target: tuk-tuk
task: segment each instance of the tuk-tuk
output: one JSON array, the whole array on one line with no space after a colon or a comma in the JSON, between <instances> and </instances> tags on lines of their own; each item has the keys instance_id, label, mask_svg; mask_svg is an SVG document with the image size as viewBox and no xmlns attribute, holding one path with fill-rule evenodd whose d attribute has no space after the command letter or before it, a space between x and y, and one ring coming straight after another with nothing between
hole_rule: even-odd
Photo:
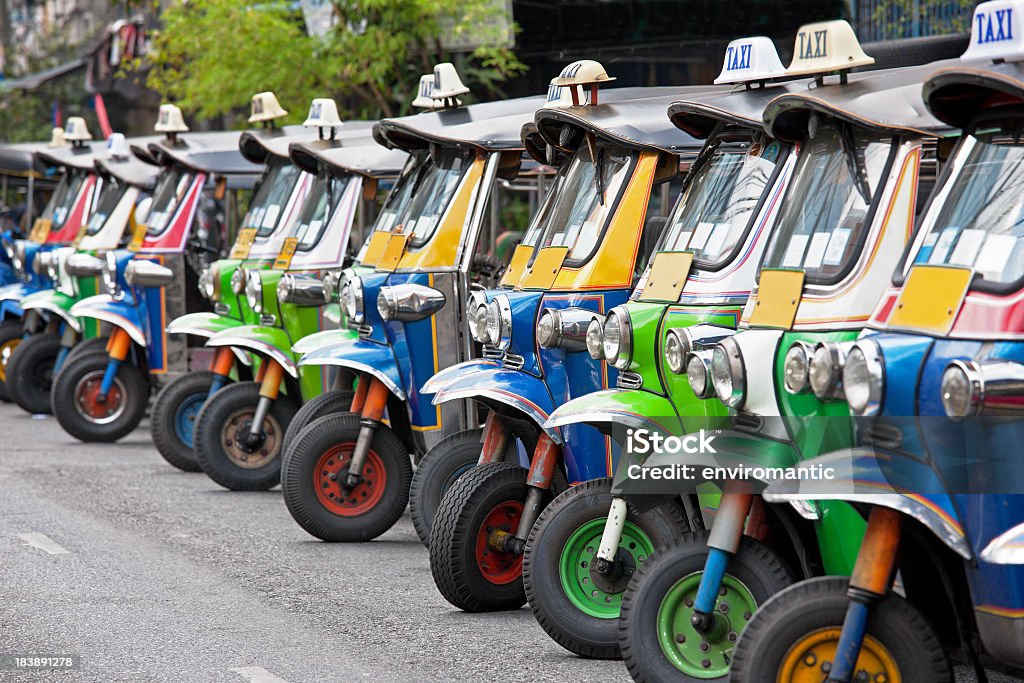
<instances>
[{"instance_id":1,"label":"tuk-tuk","mask_svg":"<svg viewBox=\"0 0 1024 683\"><path fill-rule=\"evenodd\" d=\"M226 244L235 190L252 188L260 168L242 157L238 148L239 132L208 132L181 137L176 133L143 149L133 148L137 156L154 158L162 167L146 222L140 225L127 249L110 251L88 263L81 263L79 272L99 271L107 293L85 299L72 306L71 315L81 318L94 318L112 326L106 350L87 354L66 363L55 380L52 392L53 412L61 426L71 435L83 441L116 441L131 432L143 418L153 384L197 369L185 341L166 336L166 321L207 304L198 296L197 277Z\"/></svg>"},{"instance_id":2,"label":"tuk-tuk","mask_svg":"<svg viewBox=\"0 0 1024 683\"><path fill-rule=\"evenodd\" d=\"M477 414L463 403L434 407L420 387L438 370L470 357L474 346L463 327L472 287L496 284L497 269L482 235L497 225L486 209L507 188L527 185L530 174L545 170L523 161L522 126L545 99L537 96L460 107L458 97L468 92L450 63L437 66L429 94L420 96L441 105L436 111L381 121L376 135L389 146L405 150L411 155L353 269L345 272L341 298L352 331L338 332L335 342L304 354L299 366L332 365L358 373L356 392L347 410L318 418L290 437L282 468L282 487L290 513L306 531L325 541L366 541L386 532L401 516L408 501L413 462L443 438L478 423Z\"/></svg>"},{"instance_id":3,"label":"tuk-tuk","mask_svg":"<svg viewBox=\"0 0 1024 683\"><path fill-rule=\"evenodd\" d=\"M913 237L860 339L849 349L842 364L842 393L855 417L857 443L805 463L834 469L835 476L827 481L801 477L772 483L764 493L767 500L816 508L825 500L851 503L869 520L851 578L814 578L788 587L752 618L736 649L732 681L824 679L831 681L888 680L952 681L949 657L956 656L984 680L984 668L1024 673L1024 481L1019 460L1024 432L1024 347L1019 312L1024 293L1024 233L1021 228L1024 148L1020 136L1024 124L1023 3L1000 0L977 5L973 17L971 42L960 63L937 70L924 84L923 97L935 117L964 131Z\"/></svg>"},{"instance_id":4,"label":"tuk-tuk","mask_svg":"<svg viewBox=\"0 0 1024 683\"><path fill-rule=\"evenodd\" d=\"M357 212L364 211L380 179L395 176L401 168L405 157L377 147L368 136L339 140L330 148L301 145L302 152L336 153L335 162L323 162L295 221L290 226L280 252L270 270L246 269L242 286L250 308L259 316L258 324L240 326L217 333L207 342L210 347L254 353L260 360L260 374L255 381L227 386L211 395L196 418L194 453L204 472L218 484L232 490L265 490L279 484L284 437L303 400L315 398L332 388L341 391L344 383L333 386L333 377L319 368L299 369L292 346L306 336L339 326L338 310L325 306L323 278L345 263Z\"/></svg>"},{"instance_id":5,"label":"tuk-tuk","mask_svg":"<svg viewBox=\"0 0 1024 683\"><path fill-rule=\"evenodd\" d=\"M0 238L6 243L27 235L41 198L50 194L58 181L52 177L54 169L47 167L35 154L40 151L69 145L63 137L63 127L54 127L50 142L33 142L0 145L0 200L3 204L0 214ZM6 249L0 249L0 286L15 283L17 279ZM16 198L24 192L24 202L10 203L12 192Z\"/></svg>"},{"instance_id":6,"label":"tuk-tuk","mask_svg":"<svg viewBox=\"0 0 1024 683\"><path fill-rule=\"evenodd\" d=\"M330 148L338 144L336 138L365 135L356 124L344 127L339 134L335 103L331 100L314 100L311 109L319 115L307 119L303 126L273 127L273 121L286 114L271 92L263 92L252 97L250 123L263 126L242 133L239 143L242 156L264 168L227 258L217 260L200 274L199 293L213 304L213 310L189 313L172 321L166 330L170 335L190 335L203 343L221 331L259 323L260 317L249 306L243 292L245 269L269 268L280 251L289 230L296 220L313 185L313 176L292 163L289 157L289 144L304 140L315 146ZM189 373L167 384L156 397L150 422L151 435L160 454L172 465L186 471L202 471L194 455L193 433L196 418L205 401L240 372L247 377L252 373L249 367L234 368L236 356L230 347L220 347L208 355L209 370ZM332 120L325 123L322 111L336 112ZM247 352L237 356L248 359Z\"/></svg>"},{"instance_id":7,"label":"tuk-tuk","mask_svg":"<svg viewBox=\"0 0 1024 683\"><path fill-rule=\"evenodd\" d=\"M623 446L627 428L676 436L724 426L728 409L721 402L698 400L681 373L687 346L737 324L794 167L794 146L765 134L762 116L766 103L784 93L806 90L807 80L772 83L786 72L769 38L734 39L728 46L722 71L715 83L744 87L729 92L705 94L671 103L667 115L677 127L705 141L697 162L692 166L652 257L628 301L590 323L584 343L595 360L604 360L604 328L612 325L609 362L619 373L618 387L583 395L555 408L544 425L551 429L577 424L592 425ZM618 619L622 596L633 573L649 558L655 547L674 540L686 532L705 533L699 503L691 493L684 494L682 509L676 502L681 492L673 490L672 504L646 505L651 496L615 496L612 477L587 481L558 495L538 518L524 551L523 570L526 595L539 623L557 643L584 657L619 657ZM641 455L627 452L614 469L620 481ZM660 542L647 530L659 524L677 531L669 540ZM665 348L676 350L665 363ZM697 665L692 673L706 673Z\"/></svg>"},{"instance_id":8,"label":"tuk-tuk","mask_svg":"<svg viewBox=\"0 0 1024 683\"><path fill-rule=\"evenodd\" d=\"M78 278L73 273L76 253L88 254L127 246L137 225L148 210L159 167L133 157L126 139L120 134L113 134L107 141L106 151L93 159L97 179L90 211L70 246L39 253L33 267L44 272L53 286L25 297L20 304L24 311L37 311L46 322L42 328L24 338L8 359L6 385L11 399L30 414L47 414L51 412L51 383L75 348L78 354L104 349L107 339L99 336L98 323L94 320L83 321L71 315L70 310L77 301L97 293L99 280L92 273Z\"/></svg>"},{"instance_id":9,"label":"tuk-tuk","mask_svg":"<svg viewBox=\"0 0 1024 683\"><path fill-rule=\"evenodd\" d=\"M587 59L567 66L551 84L573 95L569 106L544 107L534 114L538 135L561 154L560 171L497 289L475 295L469 329L484 346L483 357L441 371L423 390L434 394L435 405L469 398L490 410L484 427L438 445L421 464L422 482L436 482L460 469L467 470L442 494L438 488L430 493L440 499L429 540L432 573L439 590L453 605L468 611L513 609L523 605L522 558L529 532L549 500L568 486L611 475L619 454L617 445L591 426L545 429L548 416L568 400L632 379L584 354L588 324L625 302L637 282L666 222L668 195L655 189L680 177L681 163L692 161L701 143L669 123L665 109L684 88L597 90L610 79L599 63ZM651 542L659 546L682 533L683 514L672 506L651 514Z\"/></svg>"},{"instance_id":10,"label":"tuk-tuk","mask_svg":"<svg viewBox=\"0 0 1024 683\"><path fill-rule=\"evenodd\" d=\"M634 674L660 678L683 671L700 678L727 678L735 642L755 610L798 575L849 575L864 527L863 519L846 503L825 503L816 508L765 505L758 491L788 466L851 443L848 414L827 360L856 338L877 303L913 229L915 217L933 184L939 163L937 138L954 132L920 107L919 88L935 64L848 75L846 69L870 64L848 24L838 20L801 27L788 76L814 76L815 87L774 98L764 110L765 129L772 137L800 146L795 168L737 331L722 328L719 338L690 348L685 365L691 390L699 397L713 395L733 410L731 428L714 433L712 452L683 457L665 452L650 456L635 477L623 482L624 493L653 471L688 463L696 466L691 479L669 484L679 490L713 483L722 493L709 533L684 537L654 554L634 576L623 598L621 648ZM816 41L830 46L823 55L800 47Z\"/></svg>"}]
</instances>

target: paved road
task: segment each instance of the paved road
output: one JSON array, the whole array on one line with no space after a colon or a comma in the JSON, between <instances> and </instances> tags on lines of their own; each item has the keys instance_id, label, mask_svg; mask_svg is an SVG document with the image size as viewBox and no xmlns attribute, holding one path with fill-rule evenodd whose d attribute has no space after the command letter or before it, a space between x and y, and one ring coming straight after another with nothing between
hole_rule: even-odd
<instances>
[{"instance_id":1,"label":"paved road","mask_svg":"<svg viewBox=\"0 0 1024 683\"><path fill-rule=\"evenodd\" d=\"M470 615L453 610L434 589L426 556L407 518L376 542L359 545L328 545L315 541L292 522L278 493L232 493L221 490L202 475L180 473L164 463L149 443L147 426L117 445L84 445L67 438L53 419L34 420L11 405L0 404L0 654L37 653L80 655L82 670L44 677L0 671L0 681L210 681L270 683L331 680L414 681L628 681L622 663L588 661L571 656L549 640L526 609L504 614Z\"/></svg>"}]
</instances>

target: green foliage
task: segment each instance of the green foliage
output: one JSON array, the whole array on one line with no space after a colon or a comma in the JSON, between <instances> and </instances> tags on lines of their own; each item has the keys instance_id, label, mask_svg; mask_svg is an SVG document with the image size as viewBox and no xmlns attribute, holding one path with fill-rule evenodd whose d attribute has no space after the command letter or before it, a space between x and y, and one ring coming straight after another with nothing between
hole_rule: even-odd
<instances>
[{"instance_id":1,"label":"green foliage","mask_svg":"<svg viewBox=\"0 0 1024 683\"><path fill-rule=\"evenodd\" d=\"M94 136L99 135L99 128L94 111L88 106L89 97L82 85L81 73L77 72L45 83L35 90L15 90L4 92L0 100L0 137L6 142L25 142L50 140L53 115L52 108L55 101L60 103L64 122L70 116L83 116Z\"/></svg>"},{"instance_id":2,"label":"green foliage","mask_svg":"<svg viewBox=\"0 0 1024 683\"><path fill-rule=\"evenodd\" d=\"M912 26L918 26L918 35L938 35L969 32L973 8L979 0L886 0L878 3L872 14L872 20L882 29L883 35L890 37L910 36Z\"/></svg>"},{"instance_id":3,"label":"green foliage","mask_svg":"<svg viewBox=\"0 0 1024 683\"><path fill-rule=\"evenodd\" d=\"M344 116L389 116L406 112L421 74L430 72L437 61L454 61L466 83L480 94L500 94L500 82L526 68L507 47L499 19L506 4L490 0L336 0L332 3L337 25L323 36L308 36L302 14L296 4L274 1L251 6L234 0L192 0L168 5L162 16L163 28L155 35L148 85L179 106L201 118L228 116L238 126L244 121L244 107L253 93L272 89L290 114L289 122L302 121L307 103L314 97L335 97ZM468 54L452 55L443 46L464 43L471 37L481 45Z\"/></svg>"}]
</instances>

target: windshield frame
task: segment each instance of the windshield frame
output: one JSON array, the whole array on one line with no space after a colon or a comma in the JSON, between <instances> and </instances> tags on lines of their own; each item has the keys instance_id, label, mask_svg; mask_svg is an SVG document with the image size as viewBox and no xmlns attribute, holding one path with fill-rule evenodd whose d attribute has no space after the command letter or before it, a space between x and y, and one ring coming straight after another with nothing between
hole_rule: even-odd
<instances>
[{"instance_id":1,"label":"windshield frame","mask_svg":"<svg viewBox=\"0 0 1024 683\"><path fill-rule=\"evenodd\" d=\"M51 231L62 229L66 223L78 198L81 194L84 186L88 179L89 173L80 169L68 167L50 198L40 217L51 221ZM58 210L62 208L66 209L62 219L58 222L55 217ZM59 196L62 184L64 194Z\"/></svg>"},{"instance_id":2,"label":"windshield frame","mask_svg":"<svg viewBox=\"0 0 1024 683\"><path fill-rule=\"evenodd\" d=\"M799 270L804 272L804 284L822 287L832 287L844 281L856 267L864 252L864 247L872 230L874 220L888 184L899 148L906 141L905 137L895 132L886 131L874 141L888 146L888 151L880 173L878 185L874 189L869 206L864 216L865 229L858 236L851 253L858 255L848 260L841 269L829 276L809 275L803 266L792 268L781 266L769 266L769 270ZM793 200L793 194L797 188L797 173L801 159L809 147L809 140L806 135L801 139L799 152L785 194L782 198L782 205L772 227L772 234L762 253L755 279L759 285L761 273L765 268L768 258L772 253L773 241L778 234L786 205ZM840 137L844 127L859 128L861 133L869 131L839 119L833 118L828 122L840 127Z\"/></svg>"},{"instance_id":3,"label":"windshield frame","mask_svg":"<svg viewBox=\"0 0 1024 683\"><path fill-rule=\"evenodd\" d=\"M394 219L389 227L385 229L379 227L387 214L387 209L399 198L422 164L428 163L427 154L423 153L410 153L398 176L393 183L376 214L373 224L368 231L360 247L357 251L355 259L357 263L361 263L370 244L375 234L382 232L390 234L398 223L398 219L403 215L406 208L406 203L411 200L411 194L403 198L394 215ZM330 172L334 174L333 168Z\"/></svg>"},{"instance_id":4,"label":"windshield frame","mask_svg":"<svg viewBox=\"0 0 1024 683\"><path fill-rule=\"evenodd\" d=\"M256 238L263 239L270 237L280 228L296 188L302 181L302 170L293 164L290 160L275 156L271 156L267 163L241 223L241 229L251 228L256 230ZM272 226L267 228L262 225L265 220L265 211L270 205L271 194L274 190L274 184L286 178L284 171L294 170L295 174L288 186L287 192L281 197L284 201L279 206L279 210ZM260 215L260 221L258 225L254 223L250 224L249 219L255 209L264 208L264 213ZM260 198L264 206L257 206L257 198ZM266 196L260 197L260 192L265 192Z\"/></svg>"},{"instance_id":5,"label":"windshield frame","mask_svg":"<svg viewBox=\"0 0 1024 683\"><path fill-rule=\"evenodd\" d=\"M308 253L317 247L331 228L334 219L341 202L354 180L353 175L325 173L317 175L293 223L289 228L289 237L296 237L292 234L302 223L303 213L307 207L311 206L314 192L318 186L324 185L325 189L323 196L326 203L326 211L322 223L317 232L316 239L306 247L301 241L296 241L296 252Z\"/></svg>"},{"instance_id":6,"label":"windshield frame","mask_svg":"<svg viewBox=\"0 0 1024 683\"><path fill-rule=\"evenodd\" d=\"M111 215L120 203L130 186L111 176L100 176L96 181L103 184L98 191L98 196L95 201L95 207L90 213L85 223L85 236L90 237L99 234L105 226ZM111 208L94 229L92 225L93 218L100 215L99 211L103 204L104 200L114 198Z\"/></svg>"},{"instance_id":7,"label":"windshield frame","mask_svg":"<svg viewBox=\"0 0 1024 683\"><path fill-rule=\"evenodd\" d=\"M183 178L188 177L188 183L184 190L184 195L176 200L173 210L169 214L163 227L158 231L154 231L151 222L155 210L160 207L157 203L163 179L163 173L152 194L153 198L146 222L146 239L155 239L165 234L171 227L181 208L181 201L187 194L189 189L198 177L198 173L182 165L175 164L165 167L164 173L177 175L176 188L180 185Z\"/></svg>"},{"instance_id":8,"label":"windshield frame","mask_svg":"<svg viewBox=\"0 0 1024 683\"><path fill-rule=\"evenodd\" d=\"M404 207L391 231L401 224L404 234L409 235L408 250L418 249L427 245L437 233L468 175L479 156L477 148L455 145L440 145L432 144L428 156L415 170L416 177L409 178L414 183L409 202ZM423 184L427 179L426 175L421 176L418 174L432 174L442 170L435 160L437 152L463 157L465 164L453 186L452 190L436 215L437 219L425 235L416 235L414 226L411 232L408 225L412 209L418 198L427 196ZM414 216L412 220L419 221L421 216ZM444 174L450 173L451 169L443 169Z\"/></svg>"}]
</instances>

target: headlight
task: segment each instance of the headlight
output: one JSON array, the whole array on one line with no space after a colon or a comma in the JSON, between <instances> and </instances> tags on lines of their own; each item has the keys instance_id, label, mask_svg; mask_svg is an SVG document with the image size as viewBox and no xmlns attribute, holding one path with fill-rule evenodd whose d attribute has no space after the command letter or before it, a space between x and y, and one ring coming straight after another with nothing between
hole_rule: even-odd
<instances>
[{"instance_id":1,"label":"headlight","mask_svg":"<svg viewBox=\"0 0 1024 683\"><path fill-rule=\"evenodd\" d=\"M586 347L586 337L590 322L595 318L594 312L583 308L571 307L564 309L545 309L538 321L537 330L537 336L540 346L544 348L551 348L560 347L572 352L583 351Z\"/></svg>"},{"instance_id":2,"label":"headlight","mask_svg":"<svg viewBox=\"0 0 1024 683\"><path fill-rule=\"evenodd\" d=\"M474 341L483 344L487 344L489 339L486 333L486 294L479 290L471 292L467 305L467 322L470 330L470 334Z\"/></svg>"},{"instance_id":3,"label":"headlight","mask_svg":"<svg viewBox=\"0 0 1024 683\"><path fill-rule=\"evenodd\" d=\"M171 283L175 277L172 269L148 260L133 260L127 265L125 273L125 280L131 286L143 288L152 288L163 287Z\"/></svg>"},{"instance_id":4,"label":"headlight","mask_svg":"<svg viewBox=\"0 0 1024 683\"><path fill-rule=\"evenodd\" d=\"M689 375L686 358L686 350L682 339L680 338L678 330L670 330L666 338L664 356L669 369L675 374L682 374L685 370Z\"/></svg>"},{"instance_id":5,"label":"headlight","mask_svg":"<svg viewBox=\"0 0 1024 683\"><path fill-rule=\"evenodd\" d=\"M948 416L955 419L963 418L980 414L983 401L983 384L977 364L971 361L957 361L952 362L945 370L941 384L941 391L943 406Z\"/></svg>"},{"instance_id":6,"label":"headlight","mask_svg":"<svg viewBox=\"0 0 1024 683\"><path fill-rule=\"evenodd\" d=\"M869 339L856 344L847 357L842 373L842 383L846 399L852 412L857 415L867 416L877 414L880 408L884 383L884 361L878 345Z\"/></svg>"},{"instance_id":7,"label":"headlight","mask_svg":"<svg viewBox=\"0 0 1024 683\"><path fill-rule=\"evenodd\" d=\"M711 362L713 351L709 350L702 350L689 354L686 366L687 379L691 389L698 398L707 399L714 397L715 393L713 384L710 380L711 372Z\"/></svg>"},{"instance_id":8,"label":"headlight","mask_svg":"<svg viewBox=\"0 0 1024 683\"><path fill-rule=\"evenodd\" d=\"M713 347L711 361L711 374L713 387L716 395L724 403L733 408L738 408L742 406L745 396L745 373L741 350L735 339L730 337L723 340Z\"/></svg>"},{"instance_id":9,"label":"headlight","mask_svg":"<svg viewBox=\"0 0 1024 683\"><path fill-rule=\"evenodd\" d=\"M595 317L588 325L586 336L586 344L589 355L595 360L600 360L604 358L603 345L603 322Z\"/></svg>"},{"instance_id":10,"label":"headlight","mask_svg":"<svg viewBox=\"0 0 1024 683\"><path fill-rule=\"evenodd\" d=\"M792 344L786 354L784 361L784 387L790 394L800 394L806 392L809 388L809 376L813 347L805 342L797 341Z\"/></svg>"},{"instance_id":11,"label":"headlight","mask_svg":"<svg viewBox=\"0 0 1024 683\"><path fill-rule=\"evenodd\" d=\"M323 299L324 303L328 304L332 303L337 292L338 284L338 276L332 272L328 272L323 277L322 283L323 291Z\"/></svg>"},{"instance_id":12,"label":"headlight","mask_svg":"<svg viewBox=\"0 0 1024 683\"><path fill-rule=\"evenodd\" d=\"M443 293L428 286L412 283L380 287L377 300L378 311L383 320L392 320L404 322L412 322L430 317L444 306L446 300Z\"/></svg>"},{"instance_id":13,"label":"headlight","mask_svg":"<svg viewBox=\"0 0 1024 683\"><path fill-rule=\"evenodd\" d=\"M537 329L537 335L540 346L544 348L552 348L556 346L558 341L558 322L556 319L557 313L551 309L547 309L542 314L538 322Z\"/></svg>"},{"instance_id":14,"label":"headlight","mask_svg":"<svg viewBox=\"0 0 1024 683\"><path fill-rule=\"evenodd\" d=\"M361 324L364 320L363 284L360 277L356 276L347 279L343 292L343 302L346 313L350 321L356 324Z\"/></svg>"},{"instance_id":15,"label":"headlight","mask_svg":"<svg viewBox=\"0 0 1024 683\"><path fill-rule=\"evenodd\" d=\"M65 269L68 274L75 277L95 277L100 275L104 268L105 262L97 257L84 253L76 253L69 256L65 263Z\"/></svg>"},{"instance_id":16,"label":"headlight","mask_svg":"<svg viewBox=\"0 0 1024 683\"><path fill-rule=\"evenodd\" d=\"M48 252L38 251L33 259L32 268L33 272L39 275L43 275L48 272L48 267L53 255L53 252Z\"/></svg>"},{"instance_id":17,"label":"headlight","mask_svg":"<svg viewBox=\"0 0 1024 683\"><path fill-rule=\"evenodd\" d=\"M511 340L511 308L507 296L499 295L487 304L485 311L485 329L489 344L501 350L505 350L509 348Z\"/></svg>"},{"instance_id":18,"label":"headlight","mask_svg":"<svg viewBox=\"0 0 1024 683\"><path fill-rule=\"evenodd\" d=\"M629 366L631 358L632 333L628 314L620 306L611 310L606 320L603 333L603 347L604 355L608 362L618 369L626 370Z\"/></svg>"},{"instance_id":19,"label":"headlight","mask_svg":"<svg viewBox=\"0 0 1024 683\"><path fill-rule=\"evenodd\" d=\"M60 282L60 271L62 264L71 256L69 252L56 257L49 258L47 262L46 273L47 277L55 283Z\"/></svg>"},{"instance_id":20,"label":"headlight","mask_svg":"<svg viewBox=\"0 0 1024 683\"><path fill-rule=\"evenodd\" d=\"M105 290L112 296L116 296L120 290L117 281L117 259L114 252L106 252L102 274L102 279Z\"/></svg>"},{"instance_id":21,"label":"headlight","mask_svg":"<svg viewBox=\"0 0 1024 683\"><path fill-rule=\"evenodd\" d=\"M237 296L242 295L245 290L246 280L246 269L240 266L233 273L230 281L230 285L233 293Z\"/></svg>"},{"instance_id":22,"label":"headlight","mask_svg":"<svg viewBox=\"0 0 1024 683\"><path fill-rule=\"evenodd\" d=\"M982 361L953 360L944 372L941 388L943 404L948 416L955 419L979 415L1019 415L1024 412L1024 364L1004 359L990 359Z\"/></svg>"},{"instance_id":23,"label":"headlight","mask_svg":"<svg viewBox=\"0 0 1024 683\"><path fill-rule=\"evenodd\" d=\"M208 300L214 300L214 276L212 267L206 267L199 276L198 287L201 295Z\"/></svg>"},{"instance_id":24,"label":"headlight","mask_svg":"<svg viewBox=\"0 0 1024 683\"><path fill-rule=\"evenodd\" d=\"M819 400L828 400L842 397L842 371L845 360L848 345L842 345L831 342L823 342L816 346L811 360L809 374L809 381L812 391Z\"/></svg>"},{"instance_id":25,"label":"headlight","mask_svg":"<svg viewBox=\"0 0 1024 683\"><path fill-rule=\"evenodd\" d=\"M25 275L25 258L26 248L23 241L18 240L13 248L13 254L10 256L14 270L20 275Z\"/></svg>"},{"instance_id":26,"label":"headlight","mask_svg":"<svg viewBox=\"0 0 1024 683\"><path fill-rule=\"evenodd\" d=\"M246 300L254 312L258 314L262 313L263 303L263 297L261 277L258 271L254 271L246 274L245 291Z\"/></svg>"}]
</instances>

